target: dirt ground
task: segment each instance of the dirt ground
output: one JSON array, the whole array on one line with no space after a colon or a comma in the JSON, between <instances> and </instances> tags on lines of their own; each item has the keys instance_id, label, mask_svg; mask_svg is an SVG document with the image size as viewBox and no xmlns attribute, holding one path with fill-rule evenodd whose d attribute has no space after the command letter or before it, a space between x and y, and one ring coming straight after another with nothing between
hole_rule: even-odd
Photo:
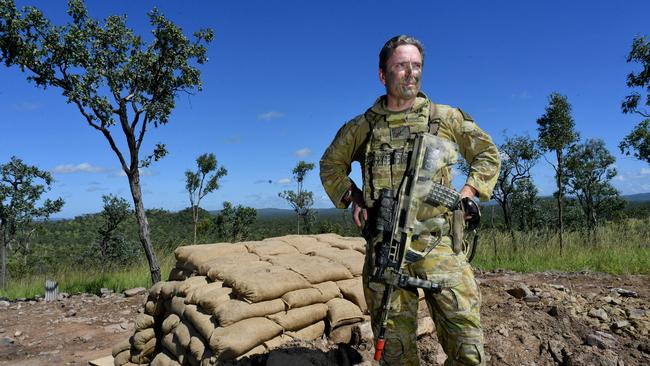
<instances>
[{"instance_id":1,"label":"dirt ground","mask_svg":"<svg viewBox=\"0 0 650 366\"><path fill-rule=\"evenodd\" d=\"M551 272L522 274L506 271L477 273L483 295L482 318L485 332L487 365L650 365L650 276L613 276L604 274ZM129 297L118 295L98 296L82 294L47 303L37 300L12 302L0 301L0 365L86 365L88 361L109 355L112 345L133 334L133 320L142 307L145 294ZM314 342L292 343L267 355L235 363L241 365L337 365L354 364L371 365L372 343L362 340L351 346L336 346L319 339ZM445 356L432 333L419 338L419 348L422 365L442 365Z\"/></svg>"}]
</instances>

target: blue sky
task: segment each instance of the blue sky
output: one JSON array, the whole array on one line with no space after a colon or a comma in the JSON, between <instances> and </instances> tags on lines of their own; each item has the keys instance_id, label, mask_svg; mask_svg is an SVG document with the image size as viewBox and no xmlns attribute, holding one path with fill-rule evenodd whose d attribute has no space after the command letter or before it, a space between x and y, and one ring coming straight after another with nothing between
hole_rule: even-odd
<instances>
[{"instance_id":1,"label":"blue sky","mask_svg":"<svg viewBox=\"0 0 650 366\"><path fill-rule=\"evenodd\" d=\"M618 152L617 144L641 118L620 113L620 102L630 91L625 84L625 76L640 67L625 61L635 35L650 35L650 1L472 1L454 2L416 1L407 3L394 1L241 1L90 1L86 2L91 16L102 19L111 14L128 14L127 24L141 34L150 33L146 13L156 6L188 34L200 28L212 27L216 38L209 48L209 61L201 68L204 90L193 96L180 96L168 126L148 131L141 155L148 153L155 143L164 142L171 154L144 171L142 181L145 207L178 210L190 205L184 185L184 170L194 168L196 156L211 151L228 170L219 190L202 200L204 209L219 209L225 200L258 208L290 208L276 193L296 187L290 180L290 171L300 159L316 163L340 126L369 107L384 90L377 77L377 54L385 41L396 34L410 34L420 39L427 48L422 90L436 102L462 107L500 144L504 133L536 135L536 121L544 112L548 95L555 90L569 97L577 129L583 138L602 138L616 158L619 175L613 183L624 194L650 192L650 166ZM0 162L7 162L12 154L53 173L56 181L49 197L62 196L67 203L57 217L69 217L101 210L101 195L113 193L130 199L127 181L105 139L83 121L75 107L66 104L58 89L36 89L17 68L0 68ZM18 1L19 6L36 5L58 24L68 21L65 1ZM535 170L535 181L544 195L553 193L553 169L542 160ZM321 187L317 168L308 176L304 187L314 192L317 207L333 207ZM358 172L352 176L360 183Z\"/></svg>"}]
</instances>

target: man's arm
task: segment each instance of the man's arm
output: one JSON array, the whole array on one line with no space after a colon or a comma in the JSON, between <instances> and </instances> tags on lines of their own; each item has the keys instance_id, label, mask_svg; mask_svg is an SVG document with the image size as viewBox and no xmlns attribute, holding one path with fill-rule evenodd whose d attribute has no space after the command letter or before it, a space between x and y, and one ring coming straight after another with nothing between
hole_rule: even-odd
<instances>
[{"instance_id":1,"label":"man's arm","mask_svg":"<svg viewBox=\"0 0 650 366\"><path fill-rule=\"evenodd\" d=\"M501 161L497 148L488 134L478 127L471 117L465 113L457 109L450 109L448 117L443 119L439 131L439 135L447 138L457 143L461 153L470 166L470 172L465 185L461 191L461 196L465 197L478 195L481 201L486 201L490 199L499 174Z\"/></svg>"},{"instance_id":2,"label":"man's arm","mask_svg":"<svg viewBox=\"0 0 650 366\"><path fill-rule=\"evenodd\" d=\"M356 188L353 182L348 176L351 170L351 165L353 161L361 161L361 158L369 130L368 123L361 115L347 123L339 130L334 139L323 155L320 161L320 175L323 186L330 199L337 208L347 208L351 202L362 204L362 202L356 202L360 196L357 191L349 192L352 187Z\"/></svg>"}]
</instances>

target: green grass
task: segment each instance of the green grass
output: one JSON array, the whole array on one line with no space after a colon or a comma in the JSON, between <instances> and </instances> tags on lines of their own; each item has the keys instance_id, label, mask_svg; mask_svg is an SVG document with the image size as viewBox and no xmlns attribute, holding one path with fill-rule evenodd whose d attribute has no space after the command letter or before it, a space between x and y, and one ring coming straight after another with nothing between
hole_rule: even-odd
<instances>
[{"instance_id":1,"label":"green grass","mask_svg":"<svg viewBox=\"0 0 650 366\"><path fill-rule=\"evenodd\" d=\"M32 298L37 295L44 295L44 287L46 279L52 279L59 283L59 292L65 292L70 294L85 293L100 294L100 288L108 288L117 293L135 287L143 287L147 288L151 286L151 278L147 262L143 258L141 262L126 268L109 272L96 269L65 268L55 274L35 275L14 280L10 280L8 286L4 289L0 289L0 297L5 297L10 299L23 298ZM157 257L161 268L163 279L166 279L171 269L175 264L173 253L164 254L159 253Z\"/></svg>"},{"instance_id":2,"label":"green grass","mask_svg":"<svg viewBox=\"0 0 650 366\"><path fill-rule=\"evenodd\" d=\"M585 232L565 231L565 244L561 256L559 249L559 236L552 230L543 230L524 233L516 232L513 240L509 233L495 230L485 230L481 232L481 239L476 257L472 264L484 270L508 269L520 272L534 272L551 270L577 272L581 271L604 272L614 274L650 274L650 217L643 220L629 219L619 223L608 223L598 228L591 237ZM12 299L21 298L32 298L36 295L43 295L46 277L56 280L59 284L59 291L73 294L81 292L99 294L101 287L109 288L116 292L135 287L149 287L151 283L147 262L143 258L141 262L130 267L117 271L106 272L99 269L85 268L65 268L53 274L33 276L10 280L7 288L0 291L0 296ZM157 253L162 271L162 278L166 279L175 262L172 250L164 253Z\"/></svg>"},{"instance_id":3,"label":"green grass","mask_svg":"<svg viewBox=\"0 0 650 366\"><path fill-rule=\"evenodd\" d=\"M650 219L642 220L630 219L622 223L609 223L598 228L591 238L587 232L564 232L564 247L560 255L559 235L552 231L537 231L525 233L515 232L514 240L509 233L492 230L481 233L481 241L473 265L485 270L491 270L499 268L515 270L521 272L532 272L549 270L568 271L576 272L581 271L604 272L614 274L650 274Z\"/></svg>"}]
</instances>

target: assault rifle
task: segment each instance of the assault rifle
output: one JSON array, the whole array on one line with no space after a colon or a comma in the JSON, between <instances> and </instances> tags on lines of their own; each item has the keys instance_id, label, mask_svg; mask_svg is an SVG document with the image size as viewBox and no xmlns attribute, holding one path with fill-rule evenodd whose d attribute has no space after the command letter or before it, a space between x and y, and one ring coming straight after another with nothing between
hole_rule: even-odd
<instances>
[{"instance_id":1,"label":"assault rifle","mask_svg":"<svg viewBox=\"0 0 650 366\"><path fill-rule=\"evenodd\" d=\"M377 235L381 238L375 256L375 267L369 281L384 283L385 289L382 300L382 312L381 325L376 343L374 359L380 361L385 344L385 335L389 314L391 298L396 287L407 288L419 288L439 293L442 289L441 285L425 279L410 276L403 266L419 261L432 250L450 229L445 218L435 217L420 222L417 218L418 210L423 203L435 207L442 206L454 211L454 222L452 226L454 251L461 247L456 241L460 241L465 223L465 211L476 211L479 217L478 207L474 201L460 198L460 194L452 189L431 181L433 176L440 168L456 163L457 152L454 144L431 134L419 134L416 139L409 166L403 180L397 198L391 189L385 189L381 191L375 228ZM415 240L429 243L423 251L412 248L410 243ZM471 220L468 225L473 225Z\"/></svg>"}]
</instances>

